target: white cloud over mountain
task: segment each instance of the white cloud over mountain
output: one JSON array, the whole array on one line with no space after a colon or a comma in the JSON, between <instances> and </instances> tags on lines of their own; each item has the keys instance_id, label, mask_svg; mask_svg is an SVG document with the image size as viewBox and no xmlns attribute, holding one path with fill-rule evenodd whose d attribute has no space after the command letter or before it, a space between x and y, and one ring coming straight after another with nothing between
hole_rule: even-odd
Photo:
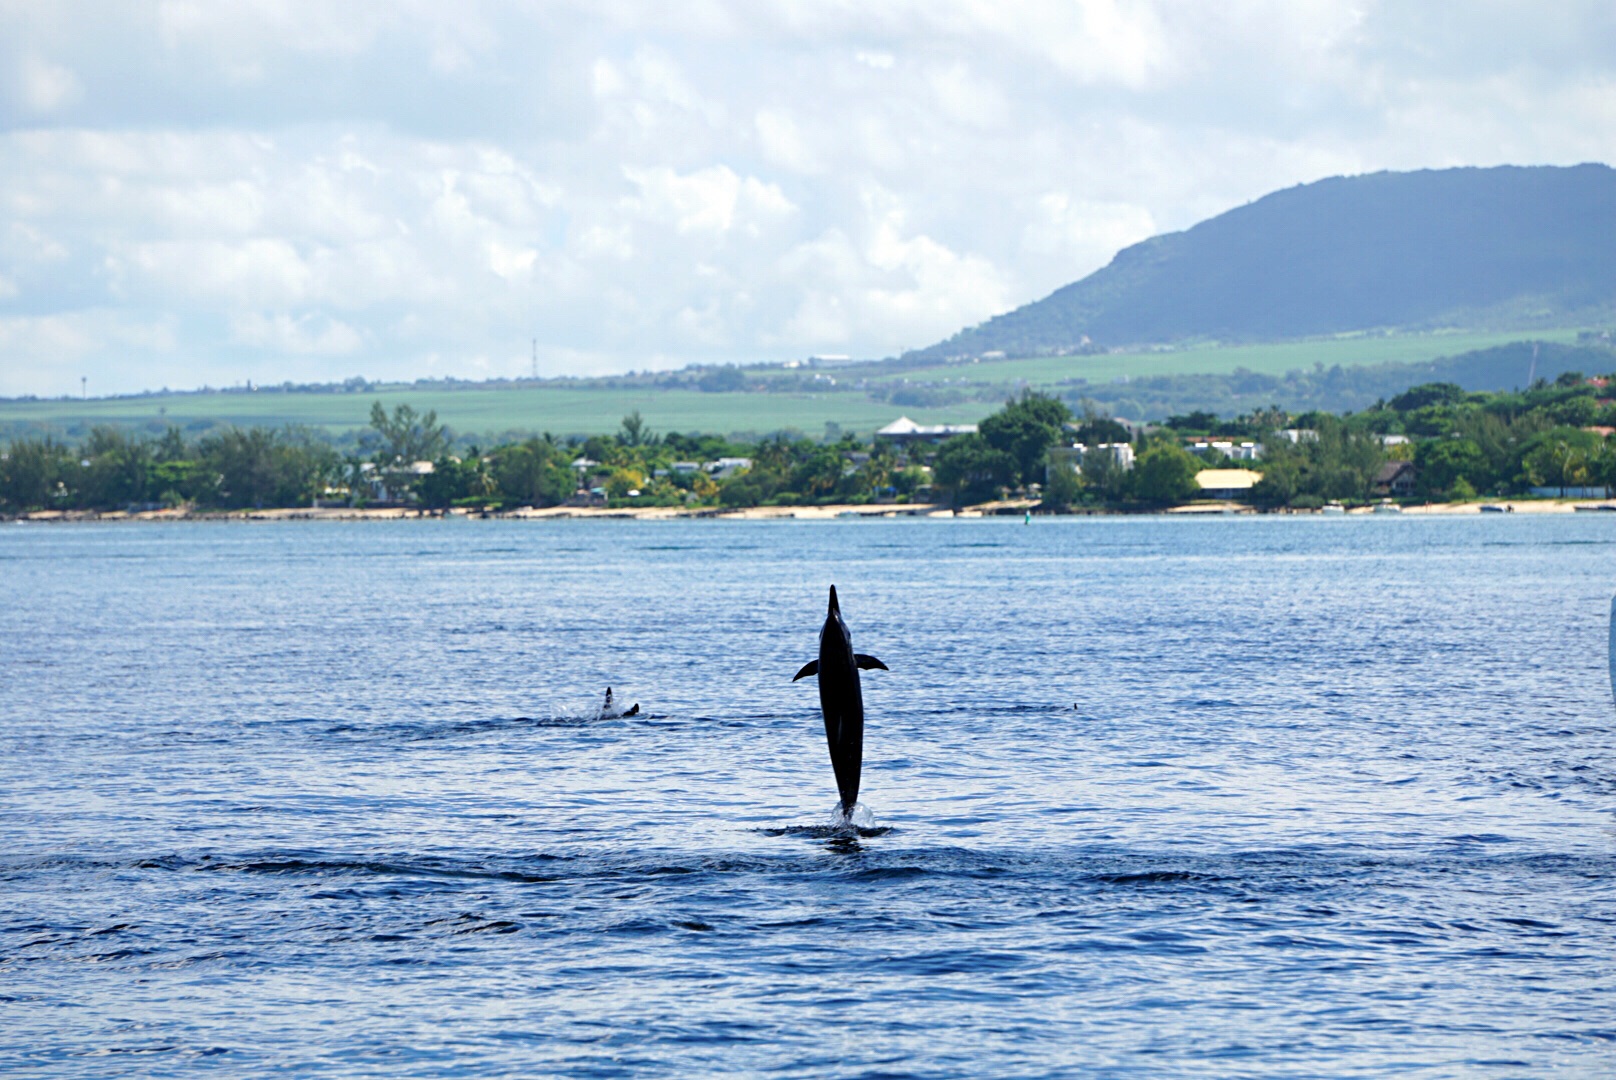
<instances>
[{"instance_id":1,"label":"white cloud over mountain","mask_svg":"<svg viewBox=\"0 0 1616 1080\"><path fill-rule=\"evenodd\" d=\"M1241 0L1213 6L1184 0L702 0L695 2L326 3L321 0L46 4L0 0L0 395L70 393L87 374L93 393L258 380L523 374L534 337L546 373L586 373L707 361L781 359L828 351L877 356L923 345L1103 266L1118 247L1298 182L1370 169L1607 160L1616 136L1616 8L1571 0L1548 8L1494 0L1457 9L1438 3Z\"/></svg>"}]
</instances>

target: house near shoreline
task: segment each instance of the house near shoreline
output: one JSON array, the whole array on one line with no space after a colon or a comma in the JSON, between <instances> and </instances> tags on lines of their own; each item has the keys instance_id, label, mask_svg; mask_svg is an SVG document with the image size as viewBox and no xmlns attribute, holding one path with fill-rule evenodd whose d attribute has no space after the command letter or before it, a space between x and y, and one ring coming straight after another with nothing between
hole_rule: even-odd
<instances>
[{"instance_id":1,"label":"house near shoreline","mask_svg":"<svg viewBox=\"0 0 1616 1080\"><path fill-rule=\"evenodd\" d=\"M1381 496L1407 496L1413 494L1415 482L1415 467L1411 461L1388 461L1383 463L1373 479L1371 487L1373 494Z\"/></svg>"},{"instance_id":2,"label":"house near shoreline","mask_svg":"<svg viewBox=\"0 0 1616 1080\"><path fill-rule=\"evenodd\" d=\"M877 439L884 439L898 446L906 446L917 442L938 443L957 435L974 434L978 432L978 424L956 424L920 425L906 416L901 416L896 420L874 432Z\"/></svg>"},{"instance_id":3,"label":"house near shoreline","mask_svg":"<svg viewBox=\"0 0 1616 1080\"><path fill-rule=\"evenodd\" d=\"M350 500L355 486L363 489L366 501L374 505L406 504L415 501L415 495L411 488L415 481L434 472L436 467L432 461L420 460L413 463L379 467L370 461L359 465L359 476L350 482Z\"/></svg>"},{"instance_id":4,"label":"house near shoreline","mask_svg":"<svg viewBox=\"0 0 1616 1080\"><path fill-rule=\"evenodd\" d=\"M1195 481L1205 498L1224 500L1243 499L1249 497L1251 491L1262 478L1262 473L1250 469L1237 468L1233 469L1204 469L1196 474Z\"/></svg>"}]
</instances>

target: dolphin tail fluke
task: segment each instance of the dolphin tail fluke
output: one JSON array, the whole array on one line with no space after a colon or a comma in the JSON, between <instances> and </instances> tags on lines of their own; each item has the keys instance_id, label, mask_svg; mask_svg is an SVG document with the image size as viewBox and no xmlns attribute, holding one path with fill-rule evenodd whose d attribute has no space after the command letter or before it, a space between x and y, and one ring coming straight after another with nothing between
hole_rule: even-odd
<instances>
[{"instance_id":1,"label":"dolphin tail fluke","mask_svg":"<svg viewBox=\"0 0 1616 1080\"><path fill-rule=\"evenodd\" d=\"M855 654L855 661L858 668L866 670L876 669L885 670L891 670L882 661L873 656L865 654Z\"/></svg>"},{"instance_id":2,"label":"dolphin tail fluke","mask_svg":"<svg viewBox=\"0 0 1616 1080\"><path fill-rule=\"evenodd\" d=\"M810 662L797 672L792 681L794 682L811 675L817 675L820 666L817 659Z\"/></svg>"}]
</instances>

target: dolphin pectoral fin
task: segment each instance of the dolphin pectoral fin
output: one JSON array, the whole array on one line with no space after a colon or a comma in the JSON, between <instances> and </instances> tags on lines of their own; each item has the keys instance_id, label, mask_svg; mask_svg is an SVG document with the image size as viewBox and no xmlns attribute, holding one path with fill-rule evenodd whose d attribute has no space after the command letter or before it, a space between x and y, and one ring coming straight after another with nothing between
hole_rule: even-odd
<instances>
[{"instance_id":1,"label":"dolphin pectoral fin","mask_svg":"<svg viewBox=\"0 0 1616 1080\"><path fill-rule=\"evenodd\" d=\"M794 682L811 675L817 675L819 670L819 664L817 659L810 662L797 672L792 681Z\"/></svg>"},{"instance_id":2,"label":"dolphin pectoral fin","mask_svg":"<svg viewBox=\"0 0 1616 1080\"><path fill-rule=\"evenodd\" d=\"M874 669L887 670L891 670L882 661L873 656L865 654L855 654L855 661L858 668L866 670Z\"/></svg>"}]
</instances>

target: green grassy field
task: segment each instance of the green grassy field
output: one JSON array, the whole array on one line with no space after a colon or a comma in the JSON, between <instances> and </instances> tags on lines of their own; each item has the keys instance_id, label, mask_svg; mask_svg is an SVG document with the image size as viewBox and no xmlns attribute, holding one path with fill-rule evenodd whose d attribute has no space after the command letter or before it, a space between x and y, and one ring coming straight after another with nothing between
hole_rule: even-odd
<instances>
[{"instance_id":1,"label":"green grassy field","mask_svg":"<svg viewBox=\"0 0 1616 1080\"><path fill-rule=\"evenodd\" d=\"M848 369L873 381L959 379L990 381L1024 380L1037 387L1080 377L1091 382L1106 382L1125 376L1131 378L1186 374L1228 374L1239 368L1272 375L1321 363L1326 367L1426 361L1527 339L1571 343L1577 338L1576 328L1528 332L1399 334L1387 336L1360 336L1255 345L1211 346L1165 351L987 361L893 373Z\"/></svg>"},{"instance_id":2,"label":"green grassy field","mask_svg":"<svg viewBox=\"0 0 1616 1080\"><path fill-rule=\"evenodd\" d=\"M549 431L561 435L615 432L623 416L637 408L653 431L763 434L789 428L819 436L828 421L864 436L902 414L922 423L972 423L999 407L997 401L977 401L938 407L896 406L874 401L862 393L706 393L690 390L617 390L558 386L462 389L401 387L356 393L233 392L79 400L0 401L0 429L79 434L95 423L160 429L164 424L312 425L336 433L367 426L372 401L390 409L405 402L421 412L432 410L456 432L472 435ZM867 377L871 382L956 380L1048 386L1079 377L1095 382L1173 374L1225 374L1240 368L1273 375L1318 364L1350 366L1428 360L1525 339L1572 342L1576 329L1533 333L1463 333L1356 337L1262 345L1193 348L1174 351L996 361L895 372L865 365L836 371L843 383Z\"/></svg>"},{"instance_id":3,"label":"green grassy field","mask_svg":"<svg viewBox=\"0 0 1616 1080\"><path fill-rule=\"evenodd\" d=\"M924 423L971 422L995 408L992 404L974 403L931 409L901 408L873 401L859 393L819 394L704 393L696 391L622 391L534 387L502 389L390 389L373 392L334 394L264 392L199 394L84 400L0 401L0 423L38 425L62 433L91 424L146 426L211 421L248 425L306 424L337 432L367 426L372 401L380 401L387 410L405 402L420 412L432 410L456 432L480 434L548 430L558 435L615 432L626 413L638 408L650 428L656 432L767 433L792 427L817 437L828 420L864 435L904 414Z\"/></svg>"}]
</instances>

